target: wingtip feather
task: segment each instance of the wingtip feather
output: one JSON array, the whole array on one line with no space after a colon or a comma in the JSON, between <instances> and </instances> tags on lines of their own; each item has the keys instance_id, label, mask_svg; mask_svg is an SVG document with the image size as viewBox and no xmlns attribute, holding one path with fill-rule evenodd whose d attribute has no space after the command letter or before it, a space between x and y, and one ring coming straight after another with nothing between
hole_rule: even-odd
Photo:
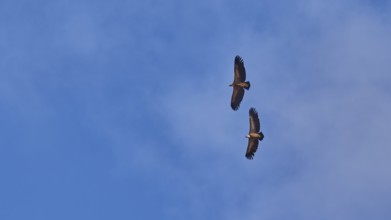
<instances>
[{"instance_id":1,"label":"wingtip feather","mask_svg":"<svg viewBox=\"0 0 391 220\"><path fill-rule=\"evenodd\" d=\"M239 105L237 106L233 106L235 105L231 104L231 108L235 111L237 111L238 110L240 106Z\"/></svg>"},{"instance_id":2,"label":"wingtip feather","mask_svg":"<svg viewBox=\"0 0 391 220\"><path fill-rule=\"evenodd\" d=\"M253 160L254 155L252 154L246 154L245 157L249 160Z\"/></svg>"},{"instance_id":3,"label":"wingtip feather","mask_svg":"<svg viewBox=\"0 0 391 220\"><path fill-rule=\"evenodd\" d=\"M257 112L255 108L253 107L251 107L249 111L249 114L253 115L257 114Z\"/></svg>"},{"instance_id":4,"label":"wingtip feather","mask_svg":"<svg viewBox=\"0 0 391 220\"><path fill-rule=\"evenodd\" d=\"M235 63L243 63L243 59L238 55L236 55L235 58Z\"/></svg>"}]
</instances>

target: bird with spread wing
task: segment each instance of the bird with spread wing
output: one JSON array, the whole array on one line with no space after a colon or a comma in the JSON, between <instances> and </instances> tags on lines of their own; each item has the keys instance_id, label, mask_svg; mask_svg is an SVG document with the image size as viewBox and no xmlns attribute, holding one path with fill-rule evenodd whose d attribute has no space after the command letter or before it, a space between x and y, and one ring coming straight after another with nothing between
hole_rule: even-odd
<instances>
[{"instance_id":1,"label":"bird with spread wing","mask_svg":"<svg viewBox=\"0 0 391 220\"><path fill-rule=\"evenodd\" d=\"M236 56L234 62L234 79L233 83L229 85L229 86L233 87L233 91L231 99L231 107L234 111L238 110L241 102L244 96L245 90L243 89L249 90L250 86L250 82L248 80L246 83L246 71L244 65L243 59L239 56Z\"/></svg>"},{"instance_id":2,"label":"bird with spread wing","mask_svg":"<svg viewBox=\"0 0 391 220\"><path fill-rule=\"evenodd\" d=\"M263 140L264 136L262 132L260 132L260 121L258 117L258 114L255 108L250 108L249 113L250 130L246 138L248 138L248 146L245 155L247 159L253 159L254 155L258 148L259 142Z\"/></svg>"}]
</instances>

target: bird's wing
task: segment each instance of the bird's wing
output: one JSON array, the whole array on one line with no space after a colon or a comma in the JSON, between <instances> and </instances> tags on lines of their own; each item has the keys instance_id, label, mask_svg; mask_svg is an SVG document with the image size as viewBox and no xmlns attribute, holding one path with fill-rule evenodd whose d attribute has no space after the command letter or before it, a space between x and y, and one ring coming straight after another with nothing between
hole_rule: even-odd
<instances>
[{"instance_id":1,"label":"bird's wing","mask_svg":"<svg viewBox=\"0 0 391 220\"><path fill-rule=\"evenodd\" d=\"M249 113L250 130L250 133L258 133L260 130L260 122L259 120L257 110L256 112L255 108L250 108Z\"/></svg>"},{"instance_id":2,"label":"bird's wing","mask_svg":"<svg viewBox=\"0 0 391 220\"><path fill-rule=\"evenodd\" d=\"M241 102L244 96L244 89L240 87L234 86L233 87L233 91L231 99L231 108L236 111L237 109L238 111Z\"/></svg>"},{"instance_id":3,"label":"bird's wing","mask_svg":"<svg viewBox=\"0 0 391 220\"><path fill-rule=\"evenodd\" d=\"M251 160L252 158L253 160L254 155L258 148L259 143L260 142L256 139L249 138L248 141L248 145L245 156L246 156L246 158Z\"/></svg>"},{"instance_id":4,"label":"bird's wing","mask_svg":"<svg viewBox=\"0 0 391 220\"><path fill-rule=\"evenodd\" d=\"M235 58L234 65L234 83L244 82L246 79L246 73L243 60L240 56L236 56Z\"/></svg>"}]
</instances>

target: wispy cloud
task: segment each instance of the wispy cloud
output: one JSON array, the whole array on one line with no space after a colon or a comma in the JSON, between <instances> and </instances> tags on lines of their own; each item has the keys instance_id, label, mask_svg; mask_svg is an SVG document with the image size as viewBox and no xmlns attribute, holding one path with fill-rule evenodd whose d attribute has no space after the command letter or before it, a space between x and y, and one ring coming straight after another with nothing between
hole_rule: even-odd
<instances>
[{"instance_id":1,"label":"wispy cloud","mask_svg":"<svg viewBox=\"0 0 391 220\"><path fill-rule=\"evenodd\" d=\"M84 159L90 161L97 157L107 176L127 186L120 189L129 197L122 213L143 213L153 207L162 219L261 219L388 219L391 215L387 207L390 196L391 175L387 173L390 151L388 144L391 119L389 59L391 52L390 5L381 1L329 1L303 0L298 2L278 1L246 2L242 4L213 1L184 4L173 1L162 3L146 1L136 5L130 2L88 3L73 4L68 7L59 2L48 4L28 19L3 13L15 25L7 27L7 32L0 30L0 45L2 49L0 65L0 99L7 124L21 124L1 128L12 132L23 141L14 142L17 147L34 151L40 146L64 152L70 151L92 156ZM231 88L227 86L233 80L233 57L238 54L243 57L252 87L246 94L239 111L234 113L230 108ZM265 137L253 161L244 158L247 141L249 107L257 107ZM113 185L105 185L101 188L111 192ZM122 207L119 203L107 204L102 204ZM26 10L18 8L18 15ZM63 167L76 166L72 162ZM53 156L49 152L41 157Z\"/></svg>"},{"instance_id":2,"label":"wispy cloud","mask_svg":"<svg viewBox=\"0 0 391 220\"><path fill-rule=\"evenodd\" d=\"M206 186L212 192L218 192L219 205L226 208L225 215L234 219L240 216L252 219L266 218L281 219L333 218L337 219L366 218L375 213L380 220L391 216L385 207L385 199L390 197L389 185L391 178L387 173L389 149L387 144L391 139L385 134L389 127L391 106L388 102L390 95L385 82L389 82L390 33L389 22L374 10L368 10L363 5L353 5L354 11L345 11L350 4L325 5L312 2L311 7L300 5L302 16L287 22L265 30L253 30L243 27L238 49L245 59L249 79L254 86L246 95L240 111L233 114L229 108L230 89L225 86L232 75L232 69L223 67L228 64L231 68L232 60L215 60L215 65L222 68L202 79L187 81L183 77L180 82L183 86L168 93L163 102L168 103L164 110L172 126L174 139L179 139L184 150L192 153L187 158L204 162L198 166L204 178L211 172L214 176ZM258 107L266 137L250 167L242 155L247 144L243 136L247 132L248 120L247 111L250 106ZM214 154L210 160L208 154ZM215 183L221 187L214 188ZM192 178L198 178L196 173Z\"/></svg>"}]
</instances>

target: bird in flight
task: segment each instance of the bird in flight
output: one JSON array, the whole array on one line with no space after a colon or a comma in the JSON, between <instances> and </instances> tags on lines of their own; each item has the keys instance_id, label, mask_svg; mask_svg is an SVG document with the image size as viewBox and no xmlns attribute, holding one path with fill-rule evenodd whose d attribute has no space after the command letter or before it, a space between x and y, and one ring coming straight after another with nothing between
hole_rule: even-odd
<instances>
[{"instance_id":1,"label":"bird in flight","mask_svg":"<svg viewBox=\"0 0 391 220\"><path fill-rule=\"evenodd\" d=\"M263 140L264 136L262 132L260 132L260 121L258 117L258 114L255 108L250 108L249 113L250 130L246 138L248 138L248 146L245 154L246 158L250 160L253 159L254 155L258 148L259 142Z\"/></svg>"},{"instance_id":2,"label":"bird in flight","mask_svg":"<svg viewBox=\"0 0 391 220\"><path fill-rule=\"evenodd\" d=\"M233 91L231 99L231 107L234 111L238 110L241 102L244 96L245 90L243 89L249 90L250 86L250 82L248 80L246 83L246 71L244 65L243 59L239 56L236 56L234 62L234 79L233 83L229 85L229 86L233 87Z\"/></svg>"}]
</instances>

